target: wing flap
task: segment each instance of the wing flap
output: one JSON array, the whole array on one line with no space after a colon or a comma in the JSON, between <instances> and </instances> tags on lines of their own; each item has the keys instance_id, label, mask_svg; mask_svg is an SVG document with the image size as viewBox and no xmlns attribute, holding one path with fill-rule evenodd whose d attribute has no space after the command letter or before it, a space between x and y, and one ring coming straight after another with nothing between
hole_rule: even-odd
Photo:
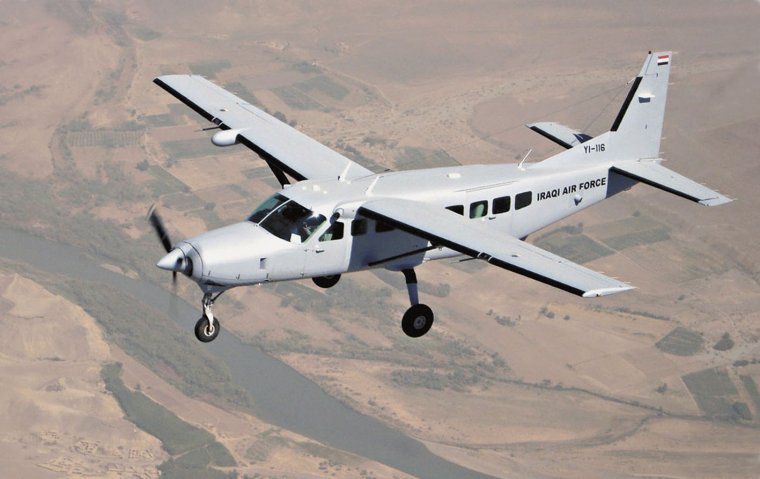
<instances>
[{"instance_id":1,"label":"wing flap","mask_svg":"<svg viewBox=\"0 0 760 479\"><path fill-rule=\"evenodd\" d=\"M611 171L699 203L708 206L715 206L728 203L731 199L713 190L667 168L661 165L659 160L640 160L636 161L615 162Z\"/></svg>"},{"instance_id":2,"label":"wing flap","mask_svg":"<svg viewBox=\"0 0 760 479\"><path fill-rule=\"evenodd\" d=\"M342 177L348 179L374 174L367 169L284 123L274 117L200 76L194 75L167 75L156 78L154 82L206 119L226 130L236 130L239 141L260 155L263 159L274 164L298 180Z\"/></svg>"},{"instance_id":3,"label":"wing flap","mask_svg":"<svg viewBox=\"0 0 760 479\"><path fill-rule=\"evenodd\" d=\"M583 297L603 296L632 289L630 285L608 277L510 236L498 234L480 220L471 220L450 211L423 203L407 200L386 198L369 200L359 209L359 213L367 217L389 223L398 228L426 239L435 245L444 246L473 257Z\"/></svg>"}]
</instances>

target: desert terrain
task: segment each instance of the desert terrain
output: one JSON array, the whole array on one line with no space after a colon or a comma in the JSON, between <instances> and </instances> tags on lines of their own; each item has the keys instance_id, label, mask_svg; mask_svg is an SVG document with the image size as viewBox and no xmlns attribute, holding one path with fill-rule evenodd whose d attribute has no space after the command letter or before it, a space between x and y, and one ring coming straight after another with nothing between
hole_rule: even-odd
<instances>
[{"instance_id":1,"label":"desert terrain","mask_svg":"<svg viewBox=\"0 0 760 479\"><path fill-rule=\"evenodd\" d=\"M597 478L670 477L757 477L760 473L760 255L756 247L760 143L760 4L754 1L534 2L283 2L243 1L182 3L110 0L98 2L0 2L0 190L0 226L75 247L110 270L170 290L171 278L153 266L163 252L144 218L150 204L157 203L175 241L243 218L279 186L264 162L244 147L214 148L205 121L151 82L166 73L199 73L375 171L500 162L537 161L561 150L523 126L532 121L557 121L595 136L610 127L647 50L674 50L662 151L668 167L737 199L731 204L709 209L642 185L528 238L533 243L637 286L636 290L609 298L582 299L477 261L443 261L418 268L422 299L437 312L433 332L418 340L405 337L398 324L407 302L402 275L381 270L345 276L335 288L320 291L309 280L231 290L216 305L226 331L288 364L339 401L419 441L444 460L495 477ZM0 476L186 477L191 472L199 477L411 477L408 473L277 426L257 412L255 399L172 316L105 284L78 280L75 273L34 267L8 254L0 262L0 317L5 333L0 350L1 405ZM200 291L181 277L177 294L199 306ZM157 414L164 429L150 426Z\"/></svg>"}]
</instances>

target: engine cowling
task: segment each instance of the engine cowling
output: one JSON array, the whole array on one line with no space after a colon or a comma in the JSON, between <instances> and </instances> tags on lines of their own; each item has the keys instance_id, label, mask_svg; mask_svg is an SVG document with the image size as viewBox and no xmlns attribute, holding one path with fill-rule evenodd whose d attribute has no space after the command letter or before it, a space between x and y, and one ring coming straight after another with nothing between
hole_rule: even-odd
<instances>
[{"instance_id":1,"label":"engine cowling","mask_svg":"<svg viewBox=\"0 0 760 479\"><path fill-rule=\"evenodd\" d=\"M223 147L235 145L239 142L238 137L242 130L243 129L231 129L229 130L219 131L211 137L211 142L216 146Z\"/></svg>"}]
</instances>

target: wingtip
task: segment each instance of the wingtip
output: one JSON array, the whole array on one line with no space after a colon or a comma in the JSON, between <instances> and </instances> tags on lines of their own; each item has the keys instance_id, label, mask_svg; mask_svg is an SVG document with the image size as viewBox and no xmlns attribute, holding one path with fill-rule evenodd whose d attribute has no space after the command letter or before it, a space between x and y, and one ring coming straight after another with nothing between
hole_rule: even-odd
<instances>
[{"instance_id":1,"label":"wingtip","mask_svg":"<svg viewBox=\"0 0 760 479\"><path fill-rule=\"evenodd\" d=\"M635 286L627 285L622 285L614 287L604 288L592 290L585 292L582 296L585 298L591 298L605 296L632 290L637 288Z\"/></svg>"},{"instance_id":2,"label":"wingtip","mask_svg":"<svg viewBox=\"0 0 760 479\"><path fill-rule=\"evenodd\" d=\"M729 203L734 201L734 199L726 197L721 195L717 197L699 201L699 203L705 206L717 206Z\"/></svg>"}]
</instances>

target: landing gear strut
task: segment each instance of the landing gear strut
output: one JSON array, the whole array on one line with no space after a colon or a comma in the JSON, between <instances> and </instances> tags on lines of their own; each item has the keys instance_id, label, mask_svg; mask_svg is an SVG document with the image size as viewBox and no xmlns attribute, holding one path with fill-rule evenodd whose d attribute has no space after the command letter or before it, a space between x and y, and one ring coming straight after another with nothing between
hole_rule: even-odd
<instances>
[{"instance_id":1,"label":"landing gear strut","mask_svg":"<svg viewBox=\"0 0 760 479\"><path fill-rule=\"evenodd\" d=\"M418 298L418 291L416 274L413 269L401 270L404 274L411 306L404 314L402 320L402 329L407 336L415 338L420 337L427 333L431 329L434 319L434 315L430 307L424 304L420 304Z\"/></svg>"},{"instance_id":2,"label":"landing gear strut","mask_svg":"<svg viewBox=\"0 0 760 479\"><path fill-rule=\"evenodd\" d=\"M222 294L220 293L214 296L209 292L204 294L202 302L203 311L203 315L196 324L195 329L195 334L198 340L202 342L209 342L214 340L218 335L221 329L218 319L214 316L212 308L214 301Z\"/></svg>"}]
</instances>

